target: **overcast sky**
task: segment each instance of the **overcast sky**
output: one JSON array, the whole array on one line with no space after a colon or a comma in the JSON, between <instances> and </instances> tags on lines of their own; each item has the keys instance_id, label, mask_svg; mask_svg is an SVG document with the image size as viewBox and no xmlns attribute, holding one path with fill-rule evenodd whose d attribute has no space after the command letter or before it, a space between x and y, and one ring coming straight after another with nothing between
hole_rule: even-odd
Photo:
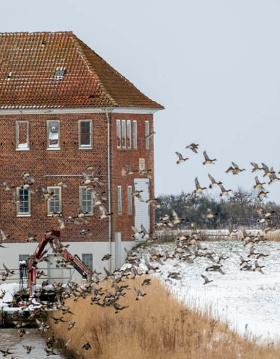
<instances>
[{"instance_id":1,"label":"overcast sky","mask_svg":"<svg viewBox=\"0 0 280 359\"><path fill-rule=\"evenodd\" d=\"M264 161L280 170L280 48L279 44L280 30L280 2L276 0L132 0L62 0L34 1L11 0L0 3L0 32L29 31L50 31L71 30L145 93L165 106L166 110L159 112L155 115L156 138L155 163L157 193L177 193L182 190L189 191L194 189L193 177L198 176L202 185L208 184L207 171L224 181L225 187L235 188L239 185L248 188L254 183L252 174L244 173L237 177L223 173L232 160L244 167L249 167L249 161ZM185 153L184 146L193 141L197 142L218 160L215 166L203 168L201 155L191 155L191 160L181 165L176 165L175 150ZM269 187L271 199L280 202L280 182Z\"/></svg>"}]
</instances>

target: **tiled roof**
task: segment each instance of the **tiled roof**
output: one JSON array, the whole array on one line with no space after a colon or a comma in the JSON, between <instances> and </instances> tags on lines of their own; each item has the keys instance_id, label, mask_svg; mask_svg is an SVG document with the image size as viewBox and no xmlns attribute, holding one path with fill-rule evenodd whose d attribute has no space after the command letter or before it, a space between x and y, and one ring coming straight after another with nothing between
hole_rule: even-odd
<instances>
[{"instance_id":1,"label":"tiled roof","mask_svg":"<svg viewBox=\"0 0 280 359\"><path fill-rule=\"evenodd\" d=\"M162 109L163 107L143 94L131 83L114 69L98 55L80 40L71 32L39 32L35 33L0 33L0 109L47 108L114 107L134 107L158 109Z\"/></svg>"}]
</instances>

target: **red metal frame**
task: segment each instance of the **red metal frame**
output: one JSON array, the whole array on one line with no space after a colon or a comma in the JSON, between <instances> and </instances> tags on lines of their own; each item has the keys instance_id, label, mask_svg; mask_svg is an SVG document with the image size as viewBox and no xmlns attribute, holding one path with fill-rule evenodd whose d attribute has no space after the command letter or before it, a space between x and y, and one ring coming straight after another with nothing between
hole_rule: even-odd
<instances>
[{"instance_id":1,"label":"red metal frame","mask_svg":"<svg viewBox=\"0 0 280 359\"><path fill-rule=\"evenodd\" d=\"M93 274L92 270L85 265L79 258L77 255L73 255L61 244L60 237L60 231L53 231L49 234L46 234L45 236L38 245L34 253L30 258L28 262L28 286L30 297L33 293L33 288L36 283L37 264L47 252L45 248L47 244L50 244L54 251L54 252L58 254L66 260L64 261L71 263L76 270L85 278L88 280L91 280Z\"/></svg>"}]
</instances>

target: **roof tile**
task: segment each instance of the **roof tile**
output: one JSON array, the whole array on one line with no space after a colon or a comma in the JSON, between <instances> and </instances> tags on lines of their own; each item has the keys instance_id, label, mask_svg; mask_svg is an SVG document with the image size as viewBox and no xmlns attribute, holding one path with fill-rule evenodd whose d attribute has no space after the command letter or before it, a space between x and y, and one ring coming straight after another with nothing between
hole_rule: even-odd
<instances>
[{"instance_id":1,"label":"roof tile","mask_svg":"<svg viewBox=\"0 0 280 359\"><path fill-rule=\"evenodd\" d=\"M159 109L163 107L143 94L130 82L113 68L71 32L38 32L34 33L0 33L0 108L4 109L35 108L60 108L83 107L139 107ZM55 79L55 73L58 67L66 70L62 79Z\"/></svg>"}]
</instances>

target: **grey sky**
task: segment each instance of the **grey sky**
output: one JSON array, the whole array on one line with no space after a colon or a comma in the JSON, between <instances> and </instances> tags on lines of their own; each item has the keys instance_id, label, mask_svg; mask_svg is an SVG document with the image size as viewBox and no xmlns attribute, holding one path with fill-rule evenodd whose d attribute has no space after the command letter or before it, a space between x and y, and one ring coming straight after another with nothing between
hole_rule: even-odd
<instances>
[{"instance_id":1,"label":"grey sky","mask_svg":"<svg viewBox=\"0 0 280 359\"><path fill-rule=\"evenodd\" d=\"M0 4L0 32L71 30L129 79L142 91L165 106L166 110L156 114L156 193L175 193L194 190L193 179L197 174L203 185L207 183L208 168L203 168L201 155L191 155L191 160L177 167L175 151L187 152L184 148L190 141L196 141L213 156L218 158L217 164L208 170L215 176L223 180L226 187L241 185L247 189L253 182L253 175L244 173L237 177L223 173L232 160L247 168L250 161L264 161L280 170L280 163L278 151L280 132L280 49L279 45L280 29L280 2L275 0L145 0L138 1L126 0L82 0L36 1L9 0ZM278 201L280 190L280 183L270 186L271 199Z\"/></svg>"}]
</instances>

